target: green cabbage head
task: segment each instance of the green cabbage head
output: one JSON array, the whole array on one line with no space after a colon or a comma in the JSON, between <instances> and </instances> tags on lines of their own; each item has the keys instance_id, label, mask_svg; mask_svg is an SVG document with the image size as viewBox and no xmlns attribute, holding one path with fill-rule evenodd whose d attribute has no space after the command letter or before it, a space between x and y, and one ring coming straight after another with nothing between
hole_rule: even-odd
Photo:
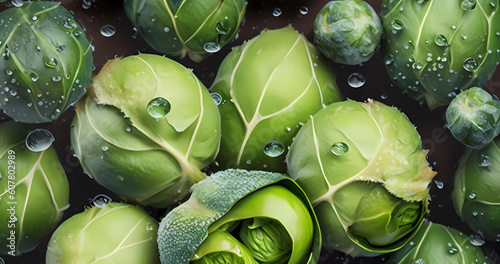
<instances>
[{"instance_id":1,"label":"green cabbage head","mask_svg":"<svg viewBox=\"0 0 500 264\"><path fill-rule=\"evenodd\" d=\"M363 103L350 100L334 103L312 116L299 131L290 149L288 159L288 173L304 190L312 202L320 224L324 245L354 256L373 256L398 250L411 238L427 211L428 186L435 174L430 168L426 159L427 151L422 149L420 136L406 116L396 109L378 102L370 101Z\"/></svg>"},{"instance_id":2,"label":"green cabbage head","mask_svg":"<svg viewBox=\"0 0 500 264\"><path fill-rule=\"evenodd\" d=\"M425 99L430 109L449 104L452 99L462 90L475 86L481 87L489 80L500 60L500 13L498 1L484 0L383 0L381 16L383 23L385 35L382 41L382 52L387 71L396 84L400 88L411 97L417 100Z\"/></svg>"}]
</instances>

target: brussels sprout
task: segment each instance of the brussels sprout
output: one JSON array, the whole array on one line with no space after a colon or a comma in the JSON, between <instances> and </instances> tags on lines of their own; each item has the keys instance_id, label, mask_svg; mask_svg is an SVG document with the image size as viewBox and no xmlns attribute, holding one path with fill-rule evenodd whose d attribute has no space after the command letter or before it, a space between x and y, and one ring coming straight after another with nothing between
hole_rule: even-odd
<instances>
[{"instance_id":1,"label":"brussels sprout","mask_svg":"<svg viewBox=\"0 0 500 264\"><path fill-rule=\"evenodd\" d=\"M46 264L93 263L146 263L151 264L160 263L156 239L157 238L158 222L141 209L131 205L112 202L101 207L95 206L81 213L74 215L59 226L53 234L48 245L46 256Z\"/></svg>"},{"instance_id":2,"label":"brussels sprout","mask_svg":"<svg viewBox=\"0 0 500 264\"><path fill-rule=\"evenodd\" d=\"M51 136L47 130L35 129L30 126L12 121L8 121L0 124L0 222L0 255L9 255L16 256L33 250L44 238L50 234L60 220L64 211L69 207L69 186L67 178L53 147L50 146L51 138L46 138L42 135Z\"/></svg>"},{"instance_id":3,"label":"brussels sprout","mask_svg":"<svg viewBox=\"0 0 500 264\"><path fill-rule=\"evenodd\" d=\"M0 21L4 21L0 33L0 54L4 54L0 64L0 107L8 115L18 122L35 123L49 122L58 118L61 113L85 94L85 87L90 83L92 72L92 61L91 46L86 38L83 30L68 11L58 3L46 1L36 1L19 8L11 8L0 13Z\"/></svg>"},{"instance_id":4,"label":"brussels sprout","mask_svg":"<svg viewBox=\"0 0 500 264\"><path fill-rule=\"evenodd\" d=\"M411 264L440 263L488 263L487 259L480 248L470 243L470 238L458 230L438 224L424 221L416 234L407 245L400 250L391 255L386 263Z\"/></svg>"},{"instance_id":5,"label":"brussels sprout","mask_svg":"<svg viewBox=\"0 0 500 264\"><path fill-rule=\"evenodd\" d=\"M398 86L411 97L417 100L425 99L430 109L449 104L453 97L461 91L474 86L481 87L491 77L500 59L500 16L499 5L489 0L416 0L412 1L396 0L384 0L382 4L382 11L381 16L386 37L382 40L382 53L388 73Z\"/></svg>"},{"instance_id":6,"label":"brussels sprout","mask_svg":"<svg viewBox=\"0 0 500 264\"><path fill-rule=\"evenodd\" d=\"M324 239L324 245L344 252L353 256L373 256L398 250L409 240L427 212L428 185L436 173L431 170L426 159L427 151L421 149L420 136L406 116L396 109L374 101L362 103L349 100L332 104L313 115L297 134L289 152L288 163L288 173L304 190L314 205Z\"/></svg>"},{"instance_id":7,"label":"brussels sprout","mask_svg":"<svg viewBox=\"0 0 500 264\"><path fill-rule=\"evenodd\" d=\"M473 148L480 149L487 145L494 138L500 134L500 103L497 97L493 98L489 93L479 87L474 87L463 91L454 98L446 110L446 114L447 126L450 130L455 138L467 146Z\"/></svg>"},{"instance_id":8,"label":"brussels sprout","mask_svg":"<svg viewBox=\"0 0 500 264\"><path fill-rule=\"evenodd\" d=\"M250 171L230 169L216 173L194 185L192 195L189 200L174 209L161 221L158 234L161 263L237 263L241 264L254 263L317 263L321 245L321 239L318 225L313 209L304 193L293 181L281 174L261 171Z\"/></svg>"},{"instance_id":9,"label":"brussels sprout","mask_svg":"<svg viewBox=\"0 0 500 264\"><path fill-rule=\"evenodd\" d=\"M233 49L221 64L211 90L214 95L220 95L221 101L219 108L222 118L222 131L221 150L216 160L221 168L231 168L262 169L278 172L286 172L285 153L302 122L326 105L341 99L333 72L328 65L328 62L314 46L303 36L290 27L275 30L268 30L237 48Z\"/></svg>"},{"instance_id":10,"label":"brussels sprout","mask_svg":"<svg viewBox=\"0 0 500 264\"><path fill-rule=\"evenodd\" d=\"M76 115L73 121L71 132L71 144L84 169L101 185L132 202L159 207L168 207L187 195L192 184L206 177L200 170L213 161L217 153L220 139L220 119L216 105L207 90L190 70L167 58L156 55L142 54L109 61L94 79L87 96L76 104Z\"/></svg>"},{"instance_id":11,"label":"brussels sprout","mask_svg":"<svg viewBox=\"0 0 500 264\"><path fill-rule=\"evenodd\" d=\"M383 30L382 25L378 16L374 9L366 2L361 0L351 0L339 1L329 1L321 10L316 17L314 24L314 42L322 53L334 62L350 65L360 64L367 61L371 58L380 42Z\"/></svg>"},{"instance_id":12,"label":"brussels sprout","mask_svg":"<svg viewBox=\"0 0 500 264\"><path fill-rule=\"evenodd\" d=\"M484 148L480 150L472 149L467 149L464 155L461 159L455 177L455 183L452 195L454 206L458 213L471 228L475 232L476 232L488 240L500 242L500 177L498 177L498 169L500 166L500 138L498 137Z\"/></svg>"},{"instance_id":13,"label":"brussels sprout","mask_svg":"<svg viewBox=\"0 0 500 264\"><path fill-rule=\"evenodd\" d=\"M147 0L124 0L124 6L126 13L138 31L151 47L158 51L166 54L184 57L186 54L194 61L198 62L205 58L208 54L217 52L225 45L234 38L245 13L247 1L243 0L224 1L218 0L171 0L167 1Z\"/></svg>"}]
</instances>

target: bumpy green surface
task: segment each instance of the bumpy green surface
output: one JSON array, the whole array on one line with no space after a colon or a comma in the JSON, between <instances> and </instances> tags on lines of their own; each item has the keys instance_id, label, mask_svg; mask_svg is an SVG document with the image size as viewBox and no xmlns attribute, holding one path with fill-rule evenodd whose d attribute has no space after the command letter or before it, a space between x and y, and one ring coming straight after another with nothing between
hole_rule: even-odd
<instances>
[{"instance_id":1,"label":"bumpy green surface","mask_svg":"<svg viewBox=\"0 0 500 264\"><path fill-rule=\"evenodd\" d=\"M39 152L34 152L28 149L25 144L26 137L35 127L9 121L0 124L0 207L1 211L0 220L5 224L0 225L0 254L19 255L33 250L47 236L51 233L62 216L63 211L69 207L69 185L66 176L53 147ZM12 240L14 247L9 247ZM13 237L10 232L14 232Z\"/></svg>"},{"instance_id":2,"label":"bumpy green surface","mask_svg":"<svg viewBox=\"0 0 500 264\"><path fill-rule=\"evenodd\" d=\"M389 75L401 89L411 97L417 100L426 100L428 106L432 109L440 106L449 104L453 97L461 91L474 86L482 87L494 72L500 60L500 14L498 1L484 0L417 0L413 1L399 0L383 0L381 16L386 37L382 40L382 52Z\"/></svg>"},{"instance_id":3,"label":"bumpy green surface","mask_svg":"<svg viewBox=\"0 0 500 264\"><path fill-rule=\"evenodd\" d=\"M323 54L334 62L350 65L356 65L367 61L371 58L379 44L382 36L383 30L381 22L376 12L367 2L360 0L346 0L344 1L330 1L323 7L316 17L314 24L314 42Z\"/></svg>"},{"instance_id":4,"label":"bumpy green surface","mask_svg":"<svg viewBox=\"0 0 500 264\"><path fill-rule=\"evenodd\" d=\"M304 190L313 204L320 223L325 245L355 256L371 256L395 251L406 244L422 220L427 210L428 185L436 173L430 169L426 160L427 151L422 150L420 136L406 116L396 109L377 102L370 101L363 103L348 101L334 103L312 116L300 130L291 146L288 159L288 173Z\"/></svg>"},{"instance_id":5,"label":"bumpy green surface","mask_svg":"<svg viewBox=\"0 0 500 264\"><path fill-rule=\"evenodd\" d=\"M71 132L71 144L84 169L100 184L132 202L159 207L166 207L175 203L187 195L191 185L206 177L200 170L214 160L218 150L220 139L220 119L216 105L207 90L190 70L168 58L156 55L143 54L109 61L95 78L87 96L76 104L76 113ZM170 111L163 117L153 117L148 110L148 104L157 97L169 101Z\"/></svg>"},{"instance_id":6,"label":"bumpy green surface","mask_svg":"<svg viewBox=\"0 0 500 264\"><path fill-rule=\"evenodd\" d=\"M17 121L31 123L49 122L56 119L71 105L85 94L85 87L91 82L92 68L92 48L83 31L68 10L57 3L46 1L28 3L19 8L11 8L4 11L0 14L1 27L0 36L0 54L4 54L0 64L0 108L8 115Z\"/></svg>"}]
</instances>

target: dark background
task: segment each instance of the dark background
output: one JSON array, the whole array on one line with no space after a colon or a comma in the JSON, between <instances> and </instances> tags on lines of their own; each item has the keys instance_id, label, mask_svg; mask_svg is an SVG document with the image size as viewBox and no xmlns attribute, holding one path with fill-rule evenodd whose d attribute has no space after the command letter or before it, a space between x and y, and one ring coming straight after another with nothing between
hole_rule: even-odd
<instances>
[{"instance_id":1,"label":"dark background","mask_svg":"<svg viewBox=\"0 0 500 264\"><path fill-rule=\"evenodd\" d=\"M371 98L397 107L409 117L421 135L424 148L430 150L428 159L433 169L439 172L434 181L442 182L444 186L440 189L435 186L431 189L432 201L430 205L431 212L428 218L435 222L454 227L468 234L473 233L458 217L453 207L450 197L453 186L453 178L459 159L465 148L455 140L449 131L444 128L444 107L431 111L426 107L402 94L398 88L392 85L382 62L381 55L377 52L369 62L354 66L333 65L337 78L338 85L343 95L348 98L361 101ZM206 87L210 87L220 63L233 46L239 45L244 41L257 35L264 29L274 29L283 27L289 24L312 40L312 27L315 16L328 0L265 0L249 0L246 15L237 39L224 47L217 53L199 63L195 63L186 58L181 60L174 58L185 66L192 69ZM61 0L63 6L72 11L76 18L85 29L95 48L94 56L95 74L97 74L106 61L115 57L132 55L139 53L157 53L148 46L134 29L125 14L120 0L65 0ZM74 113L72 109L68 109L60 118L52 123L40 125L53 133L56 138L55 146L70 183L70 208L64 213L63 221L73 215L82 212L85 206L90 206L89 200L98 194L106 194L116 201L121 201L117 196L103 188L83 173L78 160L74 157L69 145L69 126ZM35 250L17 257L2 256L7 264L26 264L45 263L45 252L49 237ZM339 263L383 263L384 257L351 259L342 253L323 250L321 263L331 263L335 260ZM347 77L354 72L360 73L366 77L366 83L358 89L351 88L347 82ZM484 87L488 92L500 95L500 69L494 75ZM482 247L492 259L497 259L500 252L500 244L488 242ZM100 34L100 28L108 23L116 28L116 33L109 38ZM151 215L159 219L165 214L165 210L145 208ZM367 0L377 12L380 12L382 0ZM0 12L13 5L9 1L0 5ZM283 13L277 17L273 16L273 11L277 6ZM0 122L9 119L0 113ZM308 9L307 14L303 15L299 10Z\"/></svg>"}]
</instances>

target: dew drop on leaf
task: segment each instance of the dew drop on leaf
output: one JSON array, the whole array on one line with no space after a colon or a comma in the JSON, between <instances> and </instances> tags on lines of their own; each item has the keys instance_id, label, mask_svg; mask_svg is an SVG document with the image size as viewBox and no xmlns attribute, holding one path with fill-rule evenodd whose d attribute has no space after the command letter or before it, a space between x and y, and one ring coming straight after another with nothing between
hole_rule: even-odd
<instances>
[{"instance_id":1,"label":"dew drop on leaf","mask_svg":"<svg viewBox=\"0 0 500 264\"><path fill-rule=\"evenodd\" d=\"M337 142L333 144L330 149L332 153L338 156L340 156L346 154L349 150L349 148L347 144L343 142Z\"/></svg>"},{"instance_id":2,"label":"dew drop on leaf","mask_svg":"<svg viewBox=\"0 0 500 264\"><path fill-rule=\"evenodd\" d=\"M393 63L395 59L394 57L395 56L391 54L387 54L384 58L384 61L385 65L389 65Z\"/></svg>"},{"instance_id":3,"label":"dew drop on leaf","mask_svg":"<svg viewBox=\"0 0 500 264\"><path fill-rule=\"evenodd\" d=\"M263 151L267 156L272 157L277 157L284 153L285 149L282 143L278 141L270 141L264 146Z\"/></svg>"},{"instance_id":4,"label":"dew drop on leaf","mask_svg":"<svg viewBox=\"0 0 500 264\"><path fill-rule=\"evenodd\" d=\"M214 101L216 105L220 105L220 104L222 101L222 96L220 94L213 92L215 93L211 93L211 96Z\"/></svg>"},{"instance_id":5,"label":"dew drop on leaf","mask_svg":"<svg viewBox=\"0 0 500 264\"><path fill-rule=\"evenodd\" d=\"M33 82L36 82L39 78L38 74L34 72L30 72L30 77Z\"/></svg>"},{"instance_id":6,"label":"dew drop on leaf","mask_svg":"<svg viewBox=\"0 0 500 264\"><path fill-rule=\"evenodd\" d=\"M52 58L48 60L45 63L46 66L50 68L55 68L58 64L58 62L56 58Z\"/></svg>"},{"instance_id":7,"label":"dew drop on leaf","mask_svg":"<svg viewBox=\"0 0 500 264\"><path fill-rule=\"evenodd\" d=\"M203 47L206 52L209 53L214 53L218 52L221 48L219 44L214 42L206 42Z\"/></svg>"},{"instance_id":8,"label":"dew drop on leaf","mask_svg":"<svg viewBox=\"0 0 500 264\"><path fill-rule=\"evenodd\" d=\"M478 66L478 64L476 60L474 58L470 57L466 59L463 64L464 69L470 72L472 72L476 70Z\"/></svg>"},{"instance_id":9,"label":"dew drop on leaf","mask_svg":"<svg viewBox=\"0 0 500 264\"><path fill-rule=\"evenodd\" d=\"M220 34L225 35L229 33L230 28L228 24L229 22L226 20L221 20L223 21L219 21L216 26L216 31Z\"/></svg>"},{"instance_id":10,"label":"dew drop on leaf","mask_svg":"<svg viewBox=\"0 0 500 264\"><path fill-rule=\"evenodd\" d=\"M28 134L26 138L25 143L28 149L34 152L40 152L45 150L49 148L55 140L54 136L47 130L43 129L35 129Z\"/></svg>"},{"instance_id":11,"label":"dew drop on leaf","mask_svg":"<svg viewBox=\"0 0 500 264\"><path fill-rule=\"evenodd\" d=\"M22 0L11 0L12 5L16 7L20 7L24 5L22 4L24 4Z\"/></svg>"},{"instance_id":12,"label":"dew drop on leaf","mask_svg":"<svg viewBox=\"0 0 500 264\"><path fill-rule=\"evenodd\" d=\"M480 236L475 234L472 234L469 236L469 240L472 245L477 246L481 246L485 244L485 240Z\"/></svg>"},{"instance_id":13,"label":"dew drop on leaf","mask_svg":"<svg viewBox=\"0 0 500 264\"><path fill-rule=\"evenodd\" d=\"M56 50L61 53L65 53L67 49L67 47L63 44L56 46Z\"/></svg>"},{"instance_id":14,"label":"dew drop on leaf","mask_svg":"<svg viewBox=\"0 0 500 264\"><path fill-rule=\"evenodd\" d=\"M442 35L436 35L435 40L436 45L440 46L440 47L448 45L448 41L446 37Z\"/></svg>"},{"instance_id":15,"label":"dew drop on leaf","mask_svg":"<svg viewBox=\"0 0 500 264\"><path fill-rule=\"evenodd\" d=\"M104 207L106 205L112 201L112 200L109 196L102 194L97 194L92 200L92 204L97 207L100 208Z\"/></svg>"},{"instance_id":16,"label":"dew drop on leaf","mask_svg":"<svg viewBox=\"0 0 500 264\"><path fill-rule=\"evenodd\" d=\"M359 88L364 85L366 81L364 76L362 74L358 73L352 73L348 78L348 84L353 88Z\"/></svg>"},{"instance_id":17,"label":"dew drop on leaf","mask_svg":"<svg viewBox=\"0 0 500 264\"><path fill-rule=\"evenodd\" d=\"M484 154L480 154L478 158L478 167L485 168L483 167L488 167L490 164L490 160L488 156Z\"/></svg>"},{"instance_id":18,"label":"dew drop on leaf","mask_svg":"<svg viewBox=\"0 0 500 264\"><path fill-rule=\"evenodd\" d=\"M171 105L169 101L167 99L160 97L158 97L153 99L148 103L147 107L147 111L151 117L156 118L161 118L165 116L169 113L171 109Z\"/></svg>"},{"instance_id":19,"label":"dew drop on leaf","mask_svg":"<svg viewBox=\"0 0 500 264\"><path fill-rule=\"evenodd\" d=\"M397 31L400 31L404 29L404 25L401 21L397 20L393 20L391 23L392 28Z\"/></svg>"},{"instance_id":20,"label":"dew drop on leaf","mask_svg":"<svg viewBox=\"0 0 500 264\"><path fill-rule=\"evenodd\" d=\"M476 191L471 191L469 195L468 196L471 200L475 199L477 196L477 195Z\"/></svg>"},{"instance_id":21,"label":"dew drop on leaf","mask_svg":"<svg viewBox=\"0 0 500 264\"><path fill-rule=\"evenodd\" d=\"M476 5L476 0L463 0L461 4L462 9L466 10L467 11L473 11L471 10L475 9Z\"/></svg>"}]
</instances>

